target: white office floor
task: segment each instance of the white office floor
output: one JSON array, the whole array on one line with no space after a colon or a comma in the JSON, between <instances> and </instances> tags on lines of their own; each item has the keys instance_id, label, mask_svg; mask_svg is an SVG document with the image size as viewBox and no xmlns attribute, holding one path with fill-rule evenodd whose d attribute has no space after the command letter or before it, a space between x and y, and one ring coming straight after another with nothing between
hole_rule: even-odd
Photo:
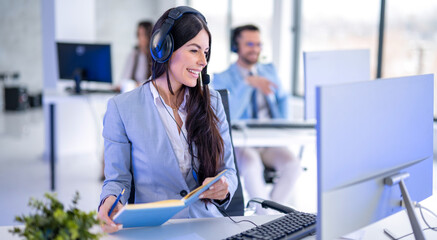
<instances>
[{"instance_id":1,"label":"white office floor","mask_svg":"<svg viewBox=\"0 0 437 240\"><path fill-rule=\"evenodd\" d=\"M29 213L30 209L26 206L31 196L42 200L43 193L50 192L49 165L48 161L43 159L44 149L44 117L42 109L30 109L23 112L0 112L0 165L0 225L10 225L14 224L14 216L24 213ZM76 190L80 193L79 207L85 211L95 210L99 202L99 195L101 188L101 184L99 177L101 164L95 154L87 154L83 155L60 158L56 170L56 191L60 200L63 202L66 207L70 205L73 196Z\"/></svg>"},{"instance_id":2,"label":"white office floor","mask_svg":"<svg viewBox=\"0 0 437 240\"><path fill-rule=\"evenodd\" d=\"M45 192L50 192L49 169L49 162L43 159L44 149L44 112L40 109L31 109L21 112L0 112L0 225L10 225L17 224L14 220L14 216L25 213L29 213L30 209L26 206L30 197L41 199ZM99 200L102 182L100 181L101 161L100 153L96 151L95 153L81 154L75 156L61 157L58 161L56 172L56 193L65 206L69 206L75 191L79 191L81 197L78 207L85 211L96 210ZM290 205L302 211L316 212L316 159L314 146L308 146L303 153L302 164L307 170L303 172L293 192L294 197ZM434 189L437 189L437 184L434 182ZM436 163L433 168L436 169Z\"/></svg>"}]
</instances>

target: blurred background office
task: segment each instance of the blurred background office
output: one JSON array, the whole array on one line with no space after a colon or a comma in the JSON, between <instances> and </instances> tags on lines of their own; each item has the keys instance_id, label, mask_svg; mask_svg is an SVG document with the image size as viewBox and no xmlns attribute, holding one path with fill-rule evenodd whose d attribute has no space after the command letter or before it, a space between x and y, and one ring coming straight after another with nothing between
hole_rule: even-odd
<instances>
[{"instance_id":1,"label":"blurred background office","mask_svg":"<svg viewBox=\"0 0 437 240\"><path fill-rule=\"evenodd\" d=\"M73 81L59 81L55 42L105 43L111 45L112 85L119 84L125 60L137 40L132 35L133 29L140 20L147 19L154 21L168 8L181 5L190 5L205 14L213 37L211 58L208 70L210 74L224 70L238 57L230 52L230 29L241 24L253 23L260 27L263 46L260 62L274 62L284 88L289 94L291 119L303 119L303 98L304 88L302 58L302 51L312 51L350 49L370 49L371 78L394 77L437 72L437 1L377 0L232 0L225 1L211 0L122 0L0 0L0 127L0 225L12 225L14 216L28 211L27 204L29 197L39 197L50 190L47 138L48 120L38 96L44 97L47 92L63 91L66 86L71 86ZM62 114L74 114L71 121L57 123L64 133L57 142L56 189L61 200L67 203L72 198L74 191L78 190L82 197L78 205L85 210L93 210L97 207L99 194L101 189L100 174L103 141L101 137L101 117L105 110L105 104L100 98L84 97L84 101L73 102ZM306 211L316 211L316 158L315 145L306 147L302 157L302 164L306 170L297 184L293 206ZM7 98L3 89L19 89L22 105L5 109L11 100ZM76 146L79 141L83 146Z\"/></svg>"}]
</instances>

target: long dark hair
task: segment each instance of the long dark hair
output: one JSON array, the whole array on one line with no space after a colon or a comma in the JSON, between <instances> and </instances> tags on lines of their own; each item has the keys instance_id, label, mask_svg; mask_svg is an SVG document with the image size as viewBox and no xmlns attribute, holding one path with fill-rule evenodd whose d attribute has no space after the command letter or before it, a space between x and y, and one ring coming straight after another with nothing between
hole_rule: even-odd
<instances>
[{"instance_id":1,"label":"long dark hair","mask_svg":"<svg viewBox=\"0 0 437 240\"><path fill-rule=\"evenodd\" d=\"M224 144L218 126L219 120L215 114L211 105L210 96L208 85L201 85L199 78L195 87L188 87L189 91L189 97L186 104L187 113L186 124L189 149L193 149L193 143L197 148L197 153L189 152L195 157L197 157L199 164L197 171L198 177L198 183L201 185L205 178L216 176L219 166L223 164L224 148ZM187 42L192 39L203 29L206 31L209 37L209 50L206 58L209 63L211 48L211 35L206 23L198 14L186 13L180 19L176 20L170 32L174 40L174 52ZM168 63L172 59L163 63L153 62L152 73L152 78L155 79L166 73L167 77L167 83L170 93L174 95L171 85L168 72ZM172 9L169 9L161 16L155 24L152 34L160 28ZM187 86L183 85L179 94L183 94L184 90ZM200 74L206 74L206 65Z\"/></svg>"},{"instance_id":2,"label":"long dark hair","mask_svg":"<svg viewBox=\"0 0 437 240\"><path fill-rule=\"evenodd\" d=\"M150 21L142 21L138 23L136 33L137 38L138 36L140 27L144 28L146 36L150 44L150 41L152 33L153 23ZM148 79L151 75L152 63L152 59L151 54L149 49L148 48L146 52L147 64L146 69L147 69L145 78ZM131 79L135 79L135 74L137 66L138 56L136 56L135 59L134 67L134 71L132 71L132 74ZM138 46L134 47L138 50Z\"/></svg>"}]
</instances>

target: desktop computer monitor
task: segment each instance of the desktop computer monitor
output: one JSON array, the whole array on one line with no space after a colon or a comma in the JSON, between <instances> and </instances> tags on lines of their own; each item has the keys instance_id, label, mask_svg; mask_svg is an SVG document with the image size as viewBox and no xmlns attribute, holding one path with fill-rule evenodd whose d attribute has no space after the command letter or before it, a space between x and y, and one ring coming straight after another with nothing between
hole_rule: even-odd
<instances>
[{"instance_id":1,"label":"desktop computer monitor","mask_svg":"<svg viewBox=\"0 0 437 240\"><path fill-rule=\"evenodd\" d=\"M108 83L112 83L111 56L110 44L95 44L73 43L64 43L58 42L57 45L59 76L60 79L71 79L75 80L75 93L81 93L80 82L84 80Z\"/></svg>"},{"instance_id":2,"label":"desktop computer monitor","mask_svg":"<svg viewBox=\"0 0 437 240\"><path fill-rule=\"evenodd\" d=\"M305 96L304 113L305 120L311 122L316 120L316 106L315 87L319 85L336 84L370 80L370 51L367 49L359 49L357 50L343 50L327 51L303 52Z\"/></svg>"},{"instance_id":3,"label":"desktop computer monitor","mask_svg":"<svg viewBox=\"0 0 437 240\"><path fill-rule=\"evenodd\" d=\"M412 200L421 201L432 195L433 153L433 74L423 75L317 87L316 91L317 107L317 148L318 170L318 206L317 233L318 239L333 239L343 236L404 209L401 205L403 201L408 209L406 194L401 193L400 184L389 184L390 177L400 174L410 175L403 180ZM416 229L423 234L416 218ZM410 221L413 225L414 219L408 210Z\"/></svg>"}]
</instances>

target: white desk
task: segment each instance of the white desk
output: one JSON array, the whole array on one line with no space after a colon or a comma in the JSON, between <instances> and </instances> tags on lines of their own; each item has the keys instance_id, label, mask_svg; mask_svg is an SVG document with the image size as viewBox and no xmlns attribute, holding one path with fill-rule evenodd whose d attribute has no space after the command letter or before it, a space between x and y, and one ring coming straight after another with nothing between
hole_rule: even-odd
<instances>
[{"instance_id":1,"label":"white desk","mask_svg":"<svg viewBox=\"0 0 437 240\"><path fill-rule=\"evenodd\" d=\"M56 156L74 155L80 153L87 153L94 152L98 149L103 147L103 141L101 141L101 132L103 128L103 116L106 110L107 101L116 94L103 94L99 93L78 95L72 95L67 93L51 92L44 92L44 97L43 101L44 107L46 127L46 145L45 154L49 157L50 149L50 129L49 108L50 104L54 104L55 108L54 117Z\"/></svg>"},{"instance_id":2,"label":"white desk","mask_svg":"<svg viewBox=\"0 0 437 240\"><path fill-rule=\"evenodd\" d=\"M316 129L297 129L275 128L245 128L241 130L232 130L233 143L235 147L276 147L293 145L297 145L316 144Z\"/></svg>"},{"instance_id":3,"label":"white desk","mask_svg":"<svg viewBox=\"0 0 437 240\"><path fill-rule=\"evenodd\" d=\"M124 229L116 233L104 236L102 240L137 239L209 239L213 240L218 239L223 239L253 227L252 224L245 222L236 224L226 217L219 218L189 219L173 219L158 227L150 227L130 229ZM384 228L389 229L397 238L412 232L411 227L406 212L402 211L378 222L368 226L349 235L356 237L351 239L371 240L380 239L389 239L383 232ZM258 225L272 220L283 215L268 215L264 216L234 217L234 220L248 219L254 222ZM0 229L0 239L19 239L18 237L10 234L7 230L13 228L10 226L2 226ZM437 209L437 196L432 196L421 203L435 212ZM426 219L431 226L437 226L437 219L428 213L424 212ZM425 235L426 239L437 239L437 232L430 230L425 230ZM304 240L314 240L317 236L307 236ZM410 240L414 239L413 235L401 239L404 240ZM426 228L419 214L420 223L422 228Z\"/></svg>"},{"instance_id":4,"label":"white desk","mask_svg":"<svg viewBox=\"0 0 437 240\"><path fill-rule=\"evenodd\" d=\"M396 238L402 237L402 236L413 232L407 214L406 210L404 210L373 224L370 225L362 229L363 233L364 233L363 240L368 239L390 239L382 232L385 228L394 234ZM421 202L421 204L431 210L437 215L437 196L435 193L433 196L428 198ZM437 218L436 218L425 210L423 210L423 213L427 222L429 223L431 227L437 227ZM437 231L430 230L426 230L424 233L426 239L437 239ZM419 221L419 223L422 229L427 228L421 216L418 208L414 208L416 209L416 215ZM414 240L414 235L412 234L407 237L401 239L403 240Z\"/></svg>"},{"instance_id":5,"label":"white desk","mask_svg":"<svg viewBox=\"0 0 437 240\"><path fill-rule=\"evenodd\" d=\"M162 226L136 229L126 229L105 237L104 239L110 240L127 239L133 239L141 237L141 239L194 239L223 239L237 233L244 231L253 227L252 224L245 222L238 224L233 223L230 219L224 217L220 218L192 219L189 220L185 219L179 219L171 220ZM258 225L274 219L281 215L271 215L269 216L239 217L235 217L234 220L240 220L249 218Z\"/></svg>"},{"instance_id":6,"label":"white desk","mask_svg":"<svg viewBox=\"0 0 437 240\"><path fill-rule=\"evenodd\" d=\"M245 222L238 224L233 223L230 219L223 217L219 218L189 219L172 219L160 226L156 227L149 227L128 229L124 229L116 233L107 235L102 238L104 240L135 239L149 239L153 240L166 239L190 239L194 240L199 239L223 239L245 230L252 228L252 224ZM281 216L282 215L271 215L269 216L235 217L234 220L249 219L257 224L261 224L269 221ZM8 233L8 229L13 228L9 226L0 227L0 239L19 239L19 238Z\"/></svg>"},{"instance_id":7,"label":"white desk","mask_svg":"<svg viewBox=\"0 0 437 240\"><path fill-rule=\"evenodd\" d=\"M68 93L55 91L45 91L43 100L45 120L45 157L50 160L50 166L51 190L55 190L55 163L60 156L79 156L85 153L95 153L102 156L103 142L102 136L103 124L103 117L106 110L107 101L116 94L107 94L97 93L93 94L73 95Z\"/></svg>"}]
</instances>

